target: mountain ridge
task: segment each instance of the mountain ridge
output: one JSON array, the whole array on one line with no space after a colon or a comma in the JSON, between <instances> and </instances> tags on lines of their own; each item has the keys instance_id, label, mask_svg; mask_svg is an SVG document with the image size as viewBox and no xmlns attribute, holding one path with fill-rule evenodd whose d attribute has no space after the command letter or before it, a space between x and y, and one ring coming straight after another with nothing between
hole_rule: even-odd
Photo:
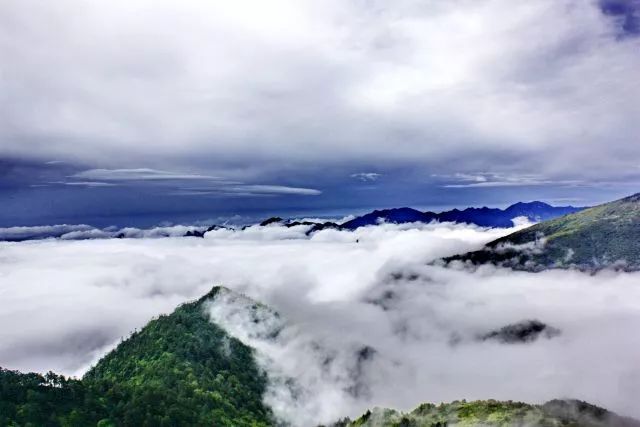
<instances>
[{"instance_id":1,"label":"mountain ridge","mask_svg":"<svg viewBox=\"0 0 640 427\"><path fill-rule=\"evenodd\" d=\"M529 271L539 271L551 268L575 268L581 270L595 271L607 268L614 268L631 271L640 270L640 192L621 199L599 205L568 215L542 222L490 242L481 250L446 258L445 262L460 261L476 265L487 263Z\"/></svg>"},{"instance_id":2,"label":"mountain ridge","mask_svg":"<svg viewBox=\"0 0 640 427\"><path fill-rule=\"evenodd\" d=\"M462 210L456 208L451 210L437 213L428 210L424 212L408 207L377 210L353 219L340 225L342 229L354 230L360 227L379 224L381 222L397 223L419 222L428 223L432 221L466 223L480 226L508 228L514 225L512 220L517 217L524 216L531 221L536 222L557 217L585 209L584 207L564 206L554 206L538 201L530 202L517 202L504 209L483 207L479 208L469 207Z\"/></svg>"}]
</instances>

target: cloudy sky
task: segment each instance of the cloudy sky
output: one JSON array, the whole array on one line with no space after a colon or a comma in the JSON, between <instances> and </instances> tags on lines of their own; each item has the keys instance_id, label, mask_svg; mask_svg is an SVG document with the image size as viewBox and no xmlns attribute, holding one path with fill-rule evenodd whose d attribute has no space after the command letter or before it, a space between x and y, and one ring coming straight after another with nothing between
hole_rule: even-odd
<instances>
[{"instance_id":1,"label":"cloudy sky","mask_svg":"<svg viewBox=\"0 0 640 427\"><path fill-rule=\"evenodd\" d=\"M504 205L520 200L539 199L559 204L592 204L636 192L640 186L640 0L495 0L413 1L342 0L206 1L179 2L162 0L127 2L5 0L0 7L0 226L83 222L95 225L141 225L239 217L260 217L282 212L341 214L377 207L406 205L434 209L470 205Z\"/></svg>"}]
</instances>

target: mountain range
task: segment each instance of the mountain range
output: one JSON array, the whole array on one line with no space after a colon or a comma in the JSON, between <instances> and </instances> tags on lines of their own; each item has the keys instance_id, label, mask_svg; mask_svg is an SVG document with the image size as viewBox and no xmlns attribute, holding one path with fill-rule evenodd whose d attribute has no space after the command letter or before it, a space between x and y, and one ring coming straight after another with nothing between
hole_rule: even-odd
<instances>
[{"instance_id":1,"label":"mountain range","mask_svg":"<svg viewBox=\"0 0 640 427\"><path fill-rule=\"evenodd\" d=\"M538 222L577 212L584 209L583 207L563 206L558 207L537 201L531 202L518 202L504 209L484 207L480 208L470 207L463 210L455 209L438 213L428 211L424 212L407 207L373 211L373 212L355 218L340 225L341 229L353 230L363 226L376 225L382 222L393 223L397 224L415 222L428 223L434 221L474 224L479 226L508 228L514 225L512 220L517 217L526 217L529 221Z\"/></svg>"},{"instance_id":2,"label":"mountain range","mask_svg":"<svg viewBox=\"0 0 640 427\"><path fill-rule=\"evenodd\" d=\"M340 224L332 221L286 220L279 217L271 217L253 226L265 226L276 225L290 227L303 225L308 227L306 234L310 235L324 229L353 230L363 226L376 225L382 222L399 224L416 222L429 223L433 221L466 223L487 227L513 227L512 218L525 217L530 221L537 222L579 211L585 208L569 206L555 207L542 202L520 202L503 209L470 207L463 210L455 209L438 213L421 211L406 207L373 211ZM217 230L227 230L231 231L242 230L252 225L237 227L226 225L194 226L177 225L173 226L162 226L149 229L107 227L102 229L83 224L72 225L62 224L63 225L0 228L0 241L15 242L53 238L64 240L70 240L142 238L189 237L203 237L206 233Z\"/></svg>"},{"instance_id":3,"label":"mountain range","mask_svg":"<svg viewBox=\"0 0 640 427\"><path fill-rule=\"evenodd\" d=\"M330 221L324 222L310 221L287 220L280 217L270 217L257 224L262 227L275 225L288 227L303 226L308 226L307 235L326 229L332 229L352 231L361 227L378 225L382 223L400 224L411 223L449 222L472 224L484 227L510 228L514 226L513 218L523 217L532 222L538 222L581 211L585 207L561 206L554 206L538 201L531 202L518 202L504 209L483 207L479 208L471 207L461 210L455 209L438 213L430 211L422 211L412 208L406 207L376 210L341 223ZM185 236L203 237L206 232L225 227L217 226L212 226L205 230L189 231ZM246 225L243 229L250 227Z\"/></svg>"},{"instance_id":4,"label":"mountain range","mask_svg":"<svg viewBox=\"0 0 640 427\"><path fill-rule=\"evenodd\" d=\"M152 320L106 355L79 380L69 379L51 372L45 375L0 369L0 426L93 426L104 427L127 426L243 426L250 427L288 425L277 418L263 400L268 381L267 374L258 366L255 350L229 335L221 326L213 322L207 311L220 295L228 295L233 291L220 287L215 287L199 300L180 305L171 315L164 315ZM526 425L539 426L640 427L640 423L584 402L569 400L557 400L541 405L491 401L460 401L437 405L428 403L421 405L410 414L388 409L375 409L354 420L335 421L334 427L370 427L471 425L498 426ZM257 302L250 302L250 307L267 307ZM256 316L254 322L268 321L261 316Z\"/></svg>"},{"instance_id":5,"label":"mountain range","mask_svg":"<svg viewBox=\"0 0 640 427\"><path fill-rule=\"evenodd\" d=\"M622 199L590 208L558 218L539 223L491 242L481 250L448 258L446 261L461 261L473 264L491 263L500 266L523 270L538 271L553 268L574 268L582 270L594 271L611 267L623 270L640 270L640 193Z\"/></svg>"}]
</instances>

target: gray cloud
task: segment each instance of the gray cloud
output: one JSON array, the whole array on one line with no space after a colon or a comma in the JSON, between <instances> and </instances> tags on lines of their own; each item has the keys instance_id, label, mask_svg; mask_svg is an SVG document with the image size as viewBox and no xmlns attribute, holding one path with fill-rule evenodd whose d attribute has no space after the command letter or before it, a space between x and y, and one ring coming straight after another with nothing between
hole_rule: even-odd
<instances>
[{"instance_id":1,"label":"gray cloud","mask_svg":"<svg viewBox=\"0 0 640 427\"><path fill-rule=\"evenodd\" d=\"M220 175L233 179L263 183L285 168L290 171L326 170L327 166L350 164L364 170L374 164L382 174L387 167L410 166L436 173L471 172L488 168L501 173L539 174L542 180L621 181L640 174L632 165L640 155L638 88L634 77L640 66L638 37L619 38L620 24L615 16L603 13L596 1L548 0L527 3L498 0L443 2L398 1L389 6L381 2L283 1L263 7L247 1L229 3L221 1L184 4L168 0L102 4L65 0L47 4L10 0L0 5L0 55L6 59L0 89L3 106L0 155L78 161L114 170L142 165L160 170L185 170L194 175Z\"/></svg>"}]
</instances>

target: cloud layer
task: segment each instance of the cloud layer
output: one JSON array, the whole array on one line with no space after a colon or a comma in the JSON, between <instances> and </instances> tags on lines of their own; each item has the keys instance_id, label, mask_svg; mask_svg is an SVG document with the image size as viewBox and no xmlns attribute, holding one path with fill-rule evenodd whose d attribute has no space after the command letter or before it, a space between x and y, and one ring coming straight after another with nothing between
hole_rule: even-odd
<instances>
[{"instance_id":1,"label":"cloud layer","mask_svg":"<svg viewBox=\"0 0 640 427\"><path fill-rule=\"evenodd\" d=\"M1 102L6 108L0 119L0 155L77 162L116 169L148 167L262 182L283 172L321 175L327 167L351 169L344 178L376 163L378 174L402 165L436 173L500 173L498 182L517 183L508 176L539 174L534 183L574 181L587 182L638 178L639 90L635 77L640 65L640 38L632 36L634 5L621 9L610 1L543 0L532 3L492 0L367 2L278 0L266 6L250 1L200 1L194 2L156 1L99 3L68 0L43 5L32 1L8 0L0 5L0 56L6 59L0 84Z\"/></svg>"},{"instance_id":2,"label":"cloud layer","mask_svg":"<svg viewBox=\"0 0 640 427\"><path fill-rule=\"evenodd\" d=\"M177 304L204 294L215 284L221 284L271 305L285 320L279 340L265 341L226 305L213 318L258 348L272 379L267 401L280 417L304 426L310 415L325 421L358 413L375 405L408 409L423 401L483 398L516 399L537 402L556 397L573 397L588 400L625 414L639 416L635 398L638 394L640 345L636 331L640 327L638 274L603 272L593 276L571 271L554 271L536 274L485 267L473 271L429 265L432 259L476 248L510 230L491 230L452 224L411 225L366 227L350 233L326 229L309 238L304 227L251 227L242 232L212 231L202 239L181 238L69 241L55 240L0 244L2 306L0 310L0 366L11 368L79 374L133 329L141 327L153 316L172 311ZM561 330L561 335L524 344L505 344L495 340L479 341L478 336L525 319L537 319ZM290 377L295 378L296 394L292 395Z\"/></svg>"}]
</instances>

